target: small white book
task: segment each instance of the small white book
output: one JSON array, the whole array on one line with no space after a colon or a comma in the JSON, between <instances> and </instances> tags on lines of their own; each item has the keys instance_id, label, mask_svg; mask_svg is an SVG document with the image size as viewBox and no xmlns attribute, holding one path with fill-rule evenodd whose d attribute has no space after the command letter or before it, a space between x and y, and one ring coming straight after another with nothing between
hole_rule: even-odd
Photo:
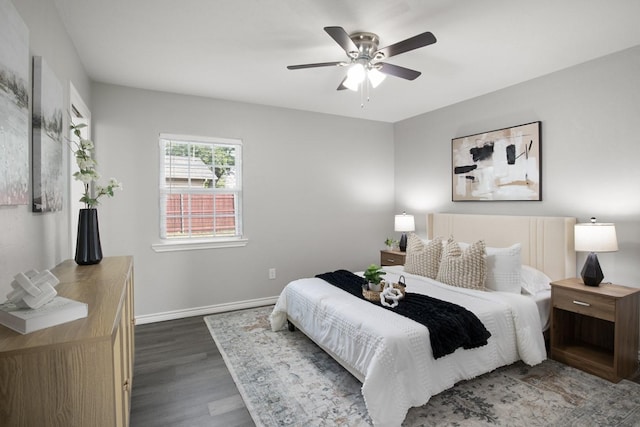
<instances>
[{"instance_id":1,"label":"small white book","mask_svg":"<svg viewBox=\"0 0 640 427\"><path fill-rule=\"evenodd\" d=\"M59 296L56 296L52 301L37 309L23 308L19 308L10 302L6 302L0 305L0 324L22 334L25 334L85 317L88 315L88 305L84 303Z\"/></svg>"}]
</instances>

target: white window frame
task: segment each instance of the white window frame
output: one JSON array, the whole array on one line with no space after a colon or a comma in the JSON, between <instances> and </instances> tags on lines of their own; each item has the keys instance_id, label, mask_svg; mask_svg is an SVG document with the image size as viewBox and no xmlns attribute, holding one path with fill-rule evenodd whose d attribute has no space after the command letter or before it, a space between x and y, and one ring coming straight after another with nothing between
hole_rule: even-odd
<instances>
[{"instance_id":1,"label":"white window frame","mask_svg":"<svg viewBox=\"0 0 640 427\"><path fill-rule=\"evenodd\" d=\"M74 150L68 149L69 181L69 194L68 203L70 215L69 216L69 250L70 258L74 258L76 248L78 221L78 215L76 214L80 209L85 208L85 204L79 201L84 192L84 187L83 183L75 179L73 175L77 170L77 165ZM70 98L70 111L70 120L74 125L85 124L86 126L80 130L82 138L91 139L91 113L72 82L69 82ZM69 127L68 141L75 141L76 136Z\"/></svg>"},{"instance_id":2,"label":"white window frame","mask_svg":"<svg viewBox=\"0 0 640 427\"><path fill-rule=\"evenodd\" d=\"M247 246L248 240L243 234L243 223L242 200L243 187L242 180L242 140L229 138L209 137L161 133L158 140L159 154L159 231L160 241L152 244L152 249L157 252L164 252L218 248L239 247ZM165 154L163 143L166 139L177 142L233 145L236 150L236 189L232 191L237 194L236 219L236 236L195 236L176 238L163 238L163 229L166 225L166 208L163 204L164 196L171 193L171 188L166 186L165 171ZM202 189L192 192L202 194Z\"/></svg>"}]
</instances>

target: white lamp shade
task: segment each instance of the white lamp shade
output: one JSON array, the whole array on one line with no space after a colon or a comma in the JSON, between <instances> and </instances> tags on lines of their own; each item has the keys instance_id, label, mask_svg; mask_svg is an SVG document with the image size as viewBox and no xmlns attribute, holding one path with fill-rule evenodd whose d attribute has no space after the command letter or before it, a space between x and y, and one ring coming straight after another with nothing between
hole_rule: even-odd
<instances>
[{"instance_id":1,"label":"white lamp shade","mask_svg":"<svg viewBox=\"0 0 640 427\"><path fill-rule=\"evenodd\" d=\"M398 232L406 232L415 230L415 225L414 216L403 213L403 214L399 215L395 215L395 225L394 229Z\"/></svg>"},{"instance_id":2,"label":"white lamp shade","mask_svg":"<svg viewBox=\"0 0 640 427\"><path fill-rule=\"evenodd\" d=\"M364 66L360 63L356 63L350 67L347 73L347 79L343 83L344 86L353 91L357 91L359 86L363 81L365 77L366 72Z\"/></svg>"},{"instance_id":3,"label":"white lamp shade","mask_svg":"<svg viewBox=\"0 0 640 427\"><path fill-rule=\"evenodd\" d=\"M618 247L615 226L613 223L583 223L576 224L574 229L575 233L575 250L579 252L610 252L617 251Z\"/></svg>"},{"instance_id":4,"label":"white lamp shade","mask_svg":"<svg viewBox=\"0 0 640 427\"><path fill-rule=\"evenodd\" d=\"M386 75L375 68L371 68L367 73L368 78L373 88L375 88L386 79Z\"/></svg>"}]
</instances>

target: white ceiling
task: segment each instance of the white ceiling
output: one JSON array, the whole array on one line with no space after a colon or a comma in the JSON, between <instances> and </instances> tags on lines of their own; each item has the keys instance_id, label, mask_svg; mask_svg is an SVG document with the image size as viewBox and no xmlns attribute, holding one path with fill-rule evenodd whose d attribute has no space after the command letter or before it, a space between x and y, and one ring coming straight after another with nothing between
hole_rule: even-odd
<instances>
[{"instance_id":1,"label":"white ceiling","mask_svg":"<svg viewBox=\"0 0 640 427\"><path fill-rule=\"evenodd\" d=\"M394 122L477 96L640 44L640 0L509 0L119 0L54 0L90 78L96 81L141 88L268 105L390 122ZM387 62L421 71L422 75L412 82L390 76L372 93L370 101L361 109L359 93L336 90L347 70L338 66L290 71L286 65L346 60L346 53L322 30L326 26L342 26L348 33L366 31L378 34L381 48L426 31L431 31L438 40L436 44L390 58Z\"/></svg>"}]
</instances>

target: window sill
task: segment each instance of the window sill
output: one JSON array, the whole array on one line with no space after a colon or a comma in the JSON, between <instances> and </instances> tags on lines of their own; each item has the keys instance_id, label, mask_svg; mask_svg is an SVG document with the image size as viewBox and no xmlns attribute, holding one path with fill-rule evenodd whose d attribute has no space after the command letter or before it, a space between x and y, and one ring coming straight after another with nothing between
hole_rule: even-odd
<instances>
[{"instance_id":1,"label":"window sill","mask_svg":"<svg viewBox=\"0 0 640 427\"><path fill-rule=\"evenodd\" d=\"M248 243L248 239L243 237L241 238L234 238L210 240L204 239L182 240L165 240L158 243L153 243L151 246L155 252L167 252L193 250L211 249L237 247L245 247Z\"/></svg>"}]
</instances>

